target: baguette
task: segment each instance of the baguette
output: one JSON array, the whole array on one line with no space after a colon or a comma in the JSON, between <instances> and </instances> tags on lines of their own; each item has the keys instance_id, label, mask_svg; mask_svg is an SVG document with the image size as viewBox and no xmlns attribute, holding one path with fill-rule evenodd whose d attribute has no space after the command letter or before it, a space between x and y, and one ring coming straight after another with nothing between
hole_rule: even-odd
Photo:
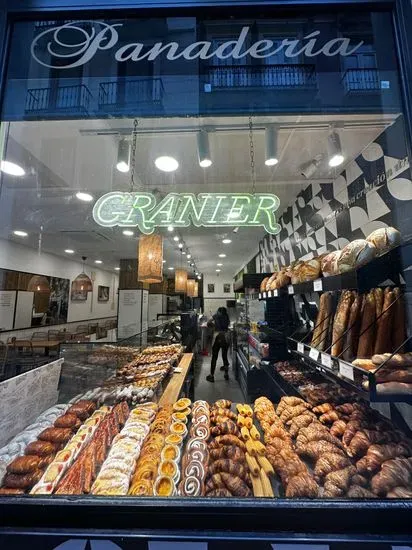
<instances>
[{"instance_id":1,"label":"baguette","mask_svg":"<svg viewBox=\"0 0 412 550\"><path fill-rule=\"evenodd\" d=\"M328 293L323 293L320 297L319 305L319 309L315 323L315 327L312 338L311 346L317 348L320 342L321 332L325 314Z\"/></svg>"},{"instance_id":2,"label":"baguette","mask_svg":"<svg viewBox=\"0 0 412 550\"><path fill-rule=\"evenodd\" d=\"M361 320L361 316L363 297L357 293L356 296L351 306L348 323L348 330L345 335L343 349L343 358L347 361L352 361L356 356L358 344Z\"/></svg>"},{"instance_id":3,"label":"baguette","mask_svg":"<svg viewBox=\"0 0 412 550\"><path fill-rule=\"evenodd\" d=\"M386 354L375 355L371 358L374 365L378 366L387 361L384 366L388 368L393 368L400 369L410 367L412 366L412 353L406 353L402 354L398 353L391 357L391 353L384 353Z\"/></svg>"},{"instance_id":4,"label":"baguette","mask_svg":"<svg viewBox=\"0 0 412 550\"><path fill-rule=\"evenodd\" d=\"M260 454L257 458L257 460L262 469L264 470L267 475L274 475L274 471L273 467L269 461L265 456L260 456Z\"/></svg>"},{"instance_id":5,"label":"baguette","mask_svg":"<svg viewBox=\"0 0 412 550\"><path fill-rule=\"evenodd\" d=\"M256 459L248 453L246 453L246 461L252 476L258 476L260 470L259 465Z\"/></svg>"},{"instance_id":6,"label":"baguette","mask_svg":"<svg viewBox=\"0 0 412 550\"><path fill-rule=\"evenodd\" d=\"M255 497L264 497L265 495L262 483L261 477L258 475L255 476L253 474L251 477L253 492L253 493Z\"/></svg>"},{"instance_id":7,"label":"baguette","mask_svg":"<svg viewBox=\"0 0 412 550\"><path fill-rule=\"evenodd\" d=\"M392 335L392 342L393 350L399 352L397 353L401 353L405 350L402 346L406 339L406 327L405 306L405 302L403 294L399 288L394 288L394 297L396 301L392 307L393 311Z\"/></svg>"},{"instance_id":8,"label":"baguette","mask_svg":"<svg viewBox=\"0 0 412 550\"><path fill-rule=\"evenodd\" d=\"M260 477L263 489L264 495L266 497L274 497L274 495L272 487L269 479L266 473L263 468L261 468L260 473Z\"/></svg>"},{"instance_id":9,"label":"baguette","mask_svg":"<svg viewBox=\"0 0 412 550\"><path fill-rule=\"evenodd\" d=\"M359 340L357 352L357 358L370 358L373 354L375 337L375 328L374 324L376 319L376 309L375 296L373 290L366 295L363 309Z\"/></svg>"},{"instance_id":10,"label":"baguette","mask_svg":"<svg viewBox=\"0 0 412 550\"><path fill-rule=\"evenodd\" d=\"M384 299L384 293L383 288L379 287L374 289L375 300L376 304L376 315L378 318L381 314L383 309Z\"/></svg>"},{"instance_id":11,"label":"baguette","mask_svg":"<svg viewBox=\"0 0 412 550\"><path fill-rule=\"evenodd\" d=\"M382 313L379 319L377 319L377 326L375 343L374 348L374 354L378 354L391 351L392 347L391 337L393 313L393 309L391 306L395 299L395 294L391 291L385 292Z\"/></svg>"},{"instance_id":12,"label":"baguette","mask_svg":"<svg viewBox=\"0 0 412 550\"><path fill-rule=\"evenodd\" d=\"M332 293L328 292L326 294L324 315L324 319L322 323L320 332L319 337L319 342L317 348L320 351L327 349L329 341L329 327L331 326L333 318L332 315Z\"/></svg>"},{"instance_id":13,"label":"baguette","mask_svg":"<svg viewBox=\"0 0 412 550\"><path fill-rule=\"evenodd\" d=\"M351 291L344 291L343 293L334 318L332 336L332 344L331 355L336 357L340 355L343 349L343 335L347 329L350 310L354 297L354 293Z\"/></svg>"}]
</instances>

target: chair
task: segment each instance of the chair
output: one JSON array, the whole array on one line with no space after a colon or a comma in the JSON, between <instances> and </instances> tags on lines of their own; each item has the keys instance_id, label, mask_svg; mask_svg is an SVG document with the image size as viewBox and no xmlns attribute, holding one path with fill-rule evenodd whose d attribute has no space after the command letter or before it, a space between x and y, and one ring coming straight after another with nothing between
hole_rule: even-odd
<instances>
[{"instance_id":1,"label":"chair","mask_svg":"<svg viewBox=\"0 0 412 550\"><path fill-rule=\"evenodd\" d=\"M34 332L32 335L31 340L48 340L48 333L46 332Z\"/></svg>"}]
</instances>

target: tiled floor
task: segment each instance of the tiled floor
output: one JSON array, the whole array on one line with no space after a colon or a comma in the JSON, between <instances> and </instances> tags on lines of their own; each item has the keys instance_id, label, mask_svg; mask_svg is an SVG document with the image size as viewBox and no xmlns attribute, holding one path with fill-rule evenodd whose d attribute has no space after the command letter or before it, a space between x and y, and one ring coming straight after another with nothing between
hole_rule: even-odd
<instances>
[{"instance_id":1,"label":"tiled floor","mask_svg":"<svg viewBox=\"0 0 412 550\"><path fill-rule=\"evenodd\" d=\"M229 369L229 381L224 380L224 374L220 369L222 362L219 356L215 376L215 383L206 382L206 377L210 372L210 366L211 356L203 356L197 353L195 360L195 399L202 399L212 403L217 400L223 398L228 399L234 402L244 402L244 396L237 381L235 380L232 368Z\"/></svg>"}]
</instances>

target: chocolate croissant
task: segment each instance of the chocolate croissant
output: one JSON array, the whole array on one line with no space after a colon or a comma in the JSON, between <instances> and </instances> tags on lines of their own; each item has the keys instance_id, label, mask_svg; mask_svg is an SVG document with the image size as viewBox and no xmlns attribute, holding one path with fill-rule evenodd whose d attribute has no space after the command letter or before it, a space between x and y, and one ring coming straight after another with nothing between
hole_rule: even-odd
<instances>
[{"instance_id":1,"label":"chocolate croissant","mask_svg":"<svg viewBox=\"0 0 412 550\"><path fill-rule=\"evenodd\" d=\"M210 448L213 449L218 447L222 445L233 445L238 447L242 450L245 451L246 449L245 445L237 436L229 434L224 434L226 435L221 435L216 437L210 444Z\"/></svg>"},{"instance_id":2,"label":"chocolate croissant","mask_svg":"<svg viewBox=\"0 0 412 550\"><path fill-rule=\"evenodd\" d=\"M237 415L228 409L220 408L215 408L217 409L212 409L211 418L213 421L217 417L219 416L226 417L232 420L236 420L237 416Z\"/></svg>"},{"instance_id":3,"label":"chocolate croissant","mask_svg":"<svg viewBox=\"0 0 412 550\"><path fill-rule=\"evenodd\" d=\"M33 442L29 443L25 449L25 454L28 455L47 456L56 453L59 448L59 444L46 441L42 441L38 440Z\"/></svg>"},{"instance_id":4,"label":"chocolate croissant","mask_svg":"<svg viewBox=\"0 0 412 550\"><path fill-rule=\"evenodd\" d=\"M225 484L227 489L231 492L233 496L244 497L252 497L252 491L244 481L240 477L225 472L221 472L220 476Z\"/></svg>"},{"instance_id":5,"label":"chocolate croissant","mask_svg":"<svg viewBox=\"0 0 412 550\"><path fill-rule=\"evenodd\" d=\"M357 462L356 467L359 473L370 473L377 472L380 468L381 464L386 461L398 457L407 457L410 453L408 446L401 443L397 444L392 442L391 444L381 445L371 445L368 449L367 454Z\"/></svg>"},{"instance_id":6,"label":"chocolate croissant","mask_svg":"<svg viewBox=\"0 0 412 550\"><path fill-rule=\"evenodd\" d=\"M383 463L380 471L371 479L371 491L377 495L384 495L396 487L401 486L407 487L410 486L412 479L412 458L395 458L387 461Z\"/></svg>"},{"instance_id":7,"label":"chocolate croissant","mask_svg":"<svg viewBox=\"0 0 412 550\"><path fill-rule=\"evenodd\" d=\"M209 472L212 474L225 472L239 477L244 480L246 480L248 475L247 469L241 464L233 461L229 459L220 459L213 462L209 466Z\"/></svg>"},{"instance_id":8,"label":"chocolate croissant","mask_svg":"<svg viewBox=\"0 0 412 550\"><path fill-rule=\"evenodd\" d=\"M220 408L225 409L230 409L232 405L232 402L229 400L224 399L220 399L214 403L213 407L220 409Z\"/></svg>"},{"instance_id":9,"label":"chocolate croissant","mask_svg":"<svg viewBox=\"0 0 412 550\"><path fill-rule=\"evenodd\" d=\"M240 433L240 431L237 425L232 421L228 420L228 421L218 424L214 427L213 427L211 431L212 435L216 436L220 435L229 434L235 435L239 437Z\"/></svg>"},{"instance_id":10,"label":"chocolate croissant","mask_svg":"<svg viewBox=\"0 0 412 550\"><path fill-rule=\"evenodd\" d=\"M39 468L39 464L41 463L41 457L33 455L27 455L25 456L20 456L14 459L7 467L7 472L14 474L27 474L32 472Z\"/></svg>"},{"instance_id":11,"label":"chocolate croissant","mask_svg":"<svg viewBox=\"0 0 412 550\"><path fill-rule=\"evenodd\" d=\"M226 458L230 459L231 461L243 463L247 460L244 452L240 448L236 446L222 446L217 448L210 450L210 457L213 461L221 459Z\"/></svg>"},{"instance_id":12,"label":"chocolate croissant","mask_svg":"<svg viewBox=\"0 0 412 550\"><path fill-rule=\"evenodd\" d=\"M335 411L330 411L330 412L322 414L319 419L319 421L323 424L331 424L339 420L339 416L337 412Z\"/></svg>"}]
</instances>

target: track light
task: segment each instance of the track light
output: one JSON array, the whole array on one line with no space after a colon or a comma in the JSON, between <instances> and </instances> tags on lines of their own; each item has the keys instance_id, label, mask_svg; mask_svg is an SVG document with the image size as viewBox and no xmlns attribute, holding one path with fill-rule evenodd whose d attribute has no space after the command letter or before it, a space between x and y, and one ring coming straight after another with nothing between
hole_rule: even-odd
<instances>
[{"instance_id":1,"label":"track light","mask_svg":"<svg viewBox=\"0 0 412 550\"><path fill-rule=\"evenodd\" d=\"M322 160L322 155L318 155L312 159L309 163L304 164L301 168L301 175L308 179L312 178L317 171L319 167Z\"/></svg>"},{"instance_id":2,"label":"track light","mask_svg":"<svg viewBox=\"0 0 412 550\"><path fill-rule=\"evenodd\" d=\"M277 130L274 124L266 127L265 133L266 147L266 155L265 166L273 166L278 163L277 152Z\"/></svg>"},{"instance_id":3,"label":"track light","mask_svg":"<svg viewBox=\"0 0 412 550\"><path fill-rule=\"evenodd\" d=\"M130 167L130 156L131 152L130 143L124 138L119 141L118 148L117 162L116 166L117 170L124 173L129 171Z\"/></svg>"},{"instance_id":4,"label":"track light","mask_svg":"<svg viewBox=\"0 0 412 550\"><path fill-rule=\"evenodd\" d=\"M340 165L344 162L344 158L341 145L340 137L336 130L333 127L328 137L328 144L329 166L332 167L336 167Z\"/></svg>"},{"instance_id":5,"label":"track light","mask_svg":"<svg viewBox=\"0 0 412 550\"><path fill-rule=\"evenodd\" d=\"M202 130L197 134L198 154L199 164L202 168L206 168L211 167L212 163L209 144L209 136L207 130Z\"/></svg>"}]
</instances>

